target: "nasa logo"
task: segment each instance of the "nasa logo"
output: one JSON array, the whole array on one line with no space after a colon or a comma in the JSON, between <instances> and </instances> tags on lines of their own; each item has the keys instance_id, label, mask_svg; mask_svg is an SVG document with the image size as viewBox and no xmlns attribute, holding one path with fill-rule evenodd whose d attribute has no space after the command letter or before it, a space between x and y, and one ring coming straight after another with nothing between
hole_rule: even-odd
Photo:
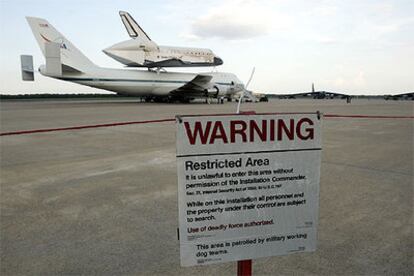
<instances>
[{"instance_id":1,"label":"nasa logo","mask_svg":"<svg viewBox=\"0 0 414 276\"><path fill-rule=\"evenodd\" d=\"M66 49L68 49L66 45L63 41L63 39L62 37L62 42L58 43L60 44L60 48L68 50ZM43 39L47 42L52 42L51 40L47 38L42 34L40 34Z\"/></svg>"},{"instance_id":2,"label":"nasa logo","mask_svg":"<svg viewBox=\"0 0 414 276\"><path fill-rule=\"evenodd\" d=\"M39 26L42 27L49 27L47 23L40 23Z\"/></svg>"}]
</instances>

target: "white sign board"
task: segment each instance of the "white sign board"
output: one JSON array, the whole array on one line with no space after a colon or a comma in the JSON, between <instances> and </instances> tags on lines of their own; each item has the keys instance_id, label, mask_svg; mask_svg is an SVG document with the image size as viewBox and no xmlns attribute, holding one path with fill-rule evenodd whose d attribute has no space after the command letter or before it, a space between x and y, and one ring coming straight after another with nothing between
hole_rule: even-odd
<instances>
[{"instance_id":1,"label":"white sign board","mask_svg":"<svg viewBox=\"0 0 414 276\"><path fill-rule=\"evenodd\" d=\"M321 121L313 114L268 114L212 116L189 116L177 117L177 150L179 229L181 265L186 266L217 263L316 250L318 216L321 149Z\"/></svg>"}]
</instances>

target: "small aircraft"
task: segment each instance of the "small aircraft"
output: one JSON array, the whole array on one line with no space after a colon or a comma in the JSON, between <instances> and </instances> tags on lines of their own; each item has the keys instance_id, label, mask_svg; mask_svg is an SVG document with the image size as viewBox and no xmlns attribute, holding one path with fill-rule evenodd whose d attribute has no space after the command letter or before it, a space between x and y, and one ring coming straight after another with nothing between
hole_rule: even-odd
<instances>
[{"instance_id":1,"label":"small aircraft","mask_svg":"<svg viewBox=\"0 0 414 276\"><path fill-rule=\"evenodd\" d=\"M129 67L144 67L151 68L174 67L189 67L212 66L222 65L224 62L209 49L199 48L177 47L165 46L157 45L138 24L128 12L120 11L119 14L124 25L131 39L116 44L103 50L104 53L121 63Z\"/></svg>"},{"instance_id":2,"label":"small aircraft","mask_svg":"<svg viewBox=\"0 0 414 276\"><path fill-rule=\"evenodd\" d=\"M130 69L115 69L99 67L92 62L46 20L33 17L26 17L34 35L46 60L46 64L40 66L39 71L44 76L110 91L123 95L131 95L143 97L147 100L171 102L173 101L188 102L196 98L203 98L207 100L214 98L218 99L223 98L232 99L235 94L246 90L243 84L234 74L217 72L205 73L158 72L148 70ZM33 57L29 55L21 55L22 79L34 81Z\"/></svg>"}]
</instances>

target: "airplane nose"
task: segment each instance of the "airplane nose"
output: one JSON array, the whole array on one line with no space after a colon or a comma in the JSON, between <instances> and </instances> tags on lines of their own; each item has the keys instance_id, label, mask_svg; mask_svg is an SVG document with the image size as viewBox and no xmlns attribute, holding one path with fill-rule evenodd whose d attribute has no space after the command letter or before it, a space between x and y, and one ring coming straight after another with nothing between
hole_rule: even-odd
<instances>
[{"instance_id":1,"label":"airplane nose","mask_svg":"<svg viewBox=\"0 0 414 276\"><path fill-rule=\"evenodd\" d=\"M220 58L216 56L214 58L214 64L217 65L222 65L223 64L223 60Z\"/></svg>"},{"instance_id":2,"label":"airplane nose","mask_svg":"<svg viewBox=\"0 0 414 276\"><path fill-rule=\"evenodd\" d=\"M43 76L45 74L46 70L46 66L45 65L41 65L38 69L38 70Z\"/></svg>"}]
</instances>

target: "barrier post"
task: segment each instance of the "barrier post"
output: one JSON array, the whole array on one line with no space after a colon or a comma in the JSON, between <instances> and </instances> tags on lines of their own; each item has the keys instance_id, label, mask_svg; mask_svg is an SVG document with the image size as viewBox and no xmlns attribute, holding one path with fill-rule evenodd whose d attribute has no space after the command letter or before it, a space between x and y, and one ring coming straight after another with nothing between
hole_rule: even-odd
<instances>
[{"instance_id":1,"label":"barrier post","mask_svg":"<svg viewBox=\"0 0 414 276\"><path fill-rule=\"evenodd\" d=\"M242 260L237 262L237 276L251 276L252 274L252 260Z\"/></svg>"}]
</instances>

